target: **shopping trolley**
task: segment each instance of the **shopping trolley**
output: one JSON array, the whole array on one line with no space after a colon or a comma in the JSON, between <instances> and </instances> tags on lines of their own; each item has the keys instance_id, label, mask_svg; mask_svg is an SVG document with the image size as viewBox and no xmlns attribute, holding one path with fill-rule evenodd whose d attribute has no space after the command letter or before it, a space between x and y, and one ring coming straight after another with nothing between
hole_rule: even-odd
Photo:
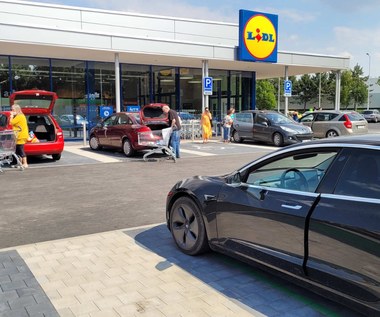
<instances>
[{"instance_id":1,"label":"shopping trolley","mask_svg":"<svg viewBox=\"0 0 380 317\"><path fill-rule=\"evenodd\" d=\"M0 131L0 173L3 173L2 165L6 164L10 164L15 160L22 171L24 169L20 161L19 157L15 154L16 146L16 138L15 134L13 130L3 130L5 131Z\"/></svg>"},{"instance_id":2,"label":"shopping trolley","mask_svg":"<svg viewBox=\"0 0 380 317\"><path fill-rule=\"evenodd\" d=\"M143 157L144 161L147 161L149 156L153 154L164 154L172 158L175 163L176 161L176 156L169 145L170 137L172 133L172 128L167 128L160 130L155 130L143 132L138 132L138 144L145 147L150 148L150 150L146 153L145 153Z\"/></svg>"}]
</instances>

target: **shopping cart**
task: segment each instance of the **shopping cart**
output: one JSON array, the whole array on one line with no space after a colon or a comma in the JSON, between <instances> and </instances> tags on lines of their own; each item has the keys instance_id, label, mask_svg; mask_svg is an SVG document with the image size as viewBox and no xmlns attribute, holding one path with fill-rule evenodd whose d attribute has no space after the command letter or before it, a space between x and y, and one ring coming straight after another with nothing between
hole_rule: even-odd
<instances>
[{"instance_id":1,"label":"shopping cart","mask_svg":"<svg viewBox=\"0 0 380 317\"><path fill-rule=\"evenodd\" d=\"M176 162L176 158L175 154L169 146L169 142L172 131L172 128L167 128L160 130L155 130L144 132L138 132L138 144L145 147L150 148L150 150L146 153L145 153L143 157L144 161L149 161L148 157L154 154L164 154L172 158L174 162Z\"/></svg>"},{"instance_id":2,"label":"shopping cart","mask_svg":"<svg viewBox=\"0 0 380 317\"><path fill-rule=\"evenodd\" d=\"M24 169L20 161L19 157L15 154L16 146L16 138L15 134L13 130L3 130L5 131L0 131L0 173L3 173L2 165L7 164L11 164L14 159L17 163L17 166L22 170Z\"/></svg>"}]
</instances>

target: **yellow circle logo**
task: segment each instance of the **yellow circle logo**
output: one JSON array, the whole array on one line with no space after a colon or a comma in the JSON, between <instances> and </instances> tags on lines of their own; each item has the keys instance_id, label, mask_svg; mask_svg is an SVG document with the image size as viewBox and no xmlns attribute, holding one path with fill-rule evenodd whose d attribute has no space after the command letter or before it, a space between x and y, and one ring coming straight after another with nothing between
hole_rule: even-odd
<instances>
[{"instance_id":1,"label":"yellow circle logo","mask_svg":"<svg viewBox=\"0 0 380 317\"><path fill-rule=\"evenodd\" d=\"M274 26L270 20L266 17L262 15L255 15L247 21L244 30L244 43L247 50L254 58L259 59L265 59L272 54L276 47L277 37L276 30Z\"/></svg>"}]
</instances>

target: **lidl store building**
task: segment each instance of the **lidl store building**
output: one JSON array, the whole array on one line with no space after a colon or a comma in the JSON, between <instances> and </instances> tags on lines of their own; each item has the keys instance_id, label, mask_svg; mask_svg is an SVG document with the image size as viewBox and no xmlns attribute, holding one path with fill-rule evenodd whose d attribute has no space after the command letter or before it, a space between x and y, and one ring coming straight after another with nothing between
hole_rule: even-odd
<instances>
[{"instance_id":1,"label":"lidl store building","mask_svg":"<svg viewBox=\"0 0 380 317\"><path fill-rule=\"evenodd\" d=\"M9 108L9 96L12 92L27 89L42 89L57 92L59 99L54 111L56 115L77 113L87 117L90 121L99 116L101 107L110 106L115 111L135 110L145 104L155 102L167 103L176 110L198 113L207 105L215 117L222 117L231 106L238 111L256 108L255 95L256 80L332 71L337 73L337 93L340 89L340 70L349 69L349 58L345 57L277 51L278 42L281 38L281 25L277 25L277 16L259 14L241 10L240 19L237 24L91 9L13 0L0 0L0 109ZM212 87L204 85L206 77L212 77ZM281 110L287 111L287 97ZM334 107L339 108L339 92ZM257 23L263 17L264 23L257 27Z\"/></svg>"}]
</instances>

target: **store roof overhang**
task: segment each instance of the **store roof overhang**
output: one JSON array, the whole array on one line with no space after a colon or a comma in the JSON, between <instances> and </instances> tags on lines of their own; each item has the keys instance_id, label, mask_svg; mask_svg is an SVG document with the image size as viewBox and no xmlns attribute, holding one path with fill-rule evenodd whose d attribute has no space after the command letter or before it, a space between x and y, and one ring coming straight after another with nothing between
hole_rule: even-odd
<instances>
[{"instance_id":1,"label":"store roof overhang","mask_svg":"<svg viewBox=\"0 0 380 317\"><path fill-rule=\"evenodd\" d=\"M104 33L45 28L40 26L34 26L18 24L0 23L2 30L0 37L0 55L7 55L42 57L49 58L111 62L115 62L115 53L119 54L119 63L171 66L179 67L202 68L202 60L207 60L209 69L215 69L241 71L255 71L257 79L284 77L286 65L288 76L325 72L349 69L349 57L332 56L291 52L278 52L278 62L273 64L260 62L245 62L237 60L237 46L220 45L163 39L126 36Z\"/></svg>"}]
</instances>

